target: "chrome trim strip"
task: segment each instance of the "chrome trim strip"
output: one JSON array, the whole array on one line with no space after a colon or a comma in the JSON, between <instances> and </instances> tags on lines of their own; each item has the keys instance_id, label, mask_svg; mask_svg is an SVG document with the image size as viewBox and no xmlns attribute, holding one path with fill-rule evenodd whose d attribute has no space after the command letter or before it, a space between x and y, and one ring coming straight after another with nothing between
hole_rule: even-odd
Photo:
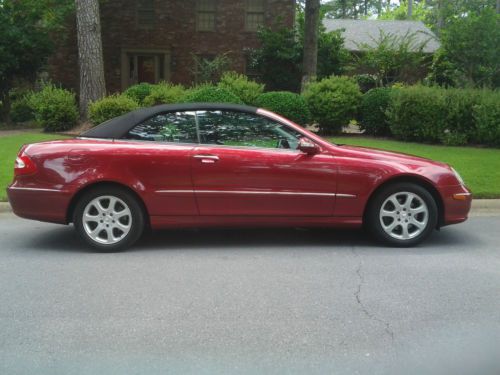
<instances>
[{"instance_id":1,"label":"chrome trim strip","mask_svg":"<svg viewBox=\"0 0 500 375\"><path fill-rule=\"evenodd\" d=\"M349 194L336 194L337 197L342 198L357 198L357 195Z\"/></svg>"},{"instance_id":2,"label":"chrome trim strip","mask_svg":"<svg viewBox=\"0 0 500 375\"><path fill-rule=\"evenodd\" d=\"M156 190L155 193L194 193L194 190Z\"/></svg>"},{"instance_id":3,"label":"chrome trim strip","mask_svg":"<svg viewBox=\"0 0 500 375\"><path fill-rule=\"evenodd\" d=\"M263 191L258 191L222 190L217 191L213 190L157 190L156 193L186 193L193 194L191 193L215 194L219 194L223 193L228 194L239 194L262 195L286 195L309 196L324 196L335 197L335 196L347 198L355 198L355 195L345 194L325 193L303 192L289 192L283 191L279 192Z\"/></svg>"},{"instance_id":4,"label":"chrome trim strip","mask_svg":"<svg viewBox=\"0 0 500 375\"><path fill-rule=\"evenodd\" d=\"M64 190L53 189L39 188L18 187L11 187L8 189L17 190L34 191L53 192L64 192Z\"/></svg>"}]
</instances>

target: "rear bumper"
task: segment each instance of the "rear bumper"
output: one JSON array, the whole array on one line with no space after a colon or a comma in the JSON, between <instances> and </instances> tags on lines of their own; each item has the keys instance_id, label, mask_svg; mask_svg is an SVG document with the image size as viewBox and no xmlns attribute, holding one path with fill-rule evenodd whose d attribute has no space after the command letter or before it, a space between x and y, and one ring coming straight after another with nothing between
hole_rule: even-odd
<instances>
[{"instance_id":1,"label":"rear bumper","mask_svg":"<svg viewBox=\"0 0 500 375\"><path fill-rule=\"evenodd\" d=\"M442 224L444 226L464 222L468 217L471 208L472 194L465 186L460 185L456 186L448 186L440 189L443 198L444 208L444 220Z\"/></svg>"},{"instance_id":2,"label":"rear bumper","mask_svg":"<svg viewBox=\"0 0 500 375\"><path fill-rule=\"evenodd\" d=\"M71 193L67 191L55 189L18 186L16 182L7 188L8 199L14 213L18 216L23 218L54 223L67 224L66 215L68 206L71 199Z\"/></svg>"}]
</instances>

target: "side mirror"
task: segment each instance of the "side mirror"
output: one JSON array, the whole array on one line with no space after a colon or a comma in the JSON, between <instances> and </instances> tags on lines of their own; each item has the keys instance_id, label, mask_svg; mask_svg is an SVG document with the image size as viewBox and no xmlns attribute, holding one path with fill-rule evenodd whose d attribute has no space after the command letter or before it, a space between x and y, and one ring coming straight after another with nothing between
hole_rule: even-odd
<instances>
[{"instance_id":1,"label":"side mirror","mask_svg":"<svg viewBox=\"0 0 500 375\"><path fill-rule=\"evenodd\" d=\"M309 155L314 155L320 152L320 150L319 146L314 143L307 138L303 137L299 139L299 141L297 149Z\"/></svg>"}]
</instances>

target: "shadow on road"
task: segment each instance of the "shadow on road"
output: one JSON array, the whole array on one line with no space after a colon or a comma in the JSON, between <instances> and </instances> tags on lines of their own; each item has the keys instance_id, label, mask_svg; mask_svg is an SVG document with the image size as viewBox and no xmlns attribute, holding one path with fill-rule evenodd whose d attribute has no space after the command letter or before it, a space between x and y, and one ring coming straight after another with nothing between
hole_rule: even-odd
<instances>
[{"instance_id":1,"label":"shadow on road","mask_svg":"<svg viewBox=\"0 0 500 375\"><path fill-rule=\"evenodd\" d=\"M239 250L266 249L273 250L300 249L309 250L330 248L334 250L345 251L354 248L358 249L378 251L382 254L394 252L420 253L424 251L432 253L441 253L461 251L475 248L481 243L481 239L463 231L458 227L448 227L436 232L419 247L406 249L391 248L382 246L374 241L369 234L361 230L330 229L326 228L301 229L293 228L281 229L185 229L157 231L146 233L141 240L126 252L161 250L201 250L216 249ZM31 242L28 248L44 251L80 252L95 252L79 239L72 226L45 230L25 240Z\"/></svg>"}]
</instances>

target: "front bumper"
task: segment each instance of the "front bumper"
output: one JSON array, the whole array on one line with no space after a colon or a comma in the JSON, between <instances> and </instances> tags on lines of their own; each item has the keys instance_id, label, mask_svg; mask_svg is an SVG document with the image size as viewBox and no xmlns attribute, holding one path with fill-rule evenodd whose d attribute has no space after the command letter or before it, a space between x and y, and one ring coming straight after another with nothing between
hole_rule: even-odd
<instances>
[{"instance_id":1,"label":"front bumper","mask_svg":"<svg viewBox=\"0 0 500 375\"><path fill-rule=\"evenodd\" d=\"M444 216L442 226L463 222L467 219L471 208L472 194L469 189L462 185L458 185L456 186L447 186L441 189L444 207Z\"/></svg>"}]
</instances>

